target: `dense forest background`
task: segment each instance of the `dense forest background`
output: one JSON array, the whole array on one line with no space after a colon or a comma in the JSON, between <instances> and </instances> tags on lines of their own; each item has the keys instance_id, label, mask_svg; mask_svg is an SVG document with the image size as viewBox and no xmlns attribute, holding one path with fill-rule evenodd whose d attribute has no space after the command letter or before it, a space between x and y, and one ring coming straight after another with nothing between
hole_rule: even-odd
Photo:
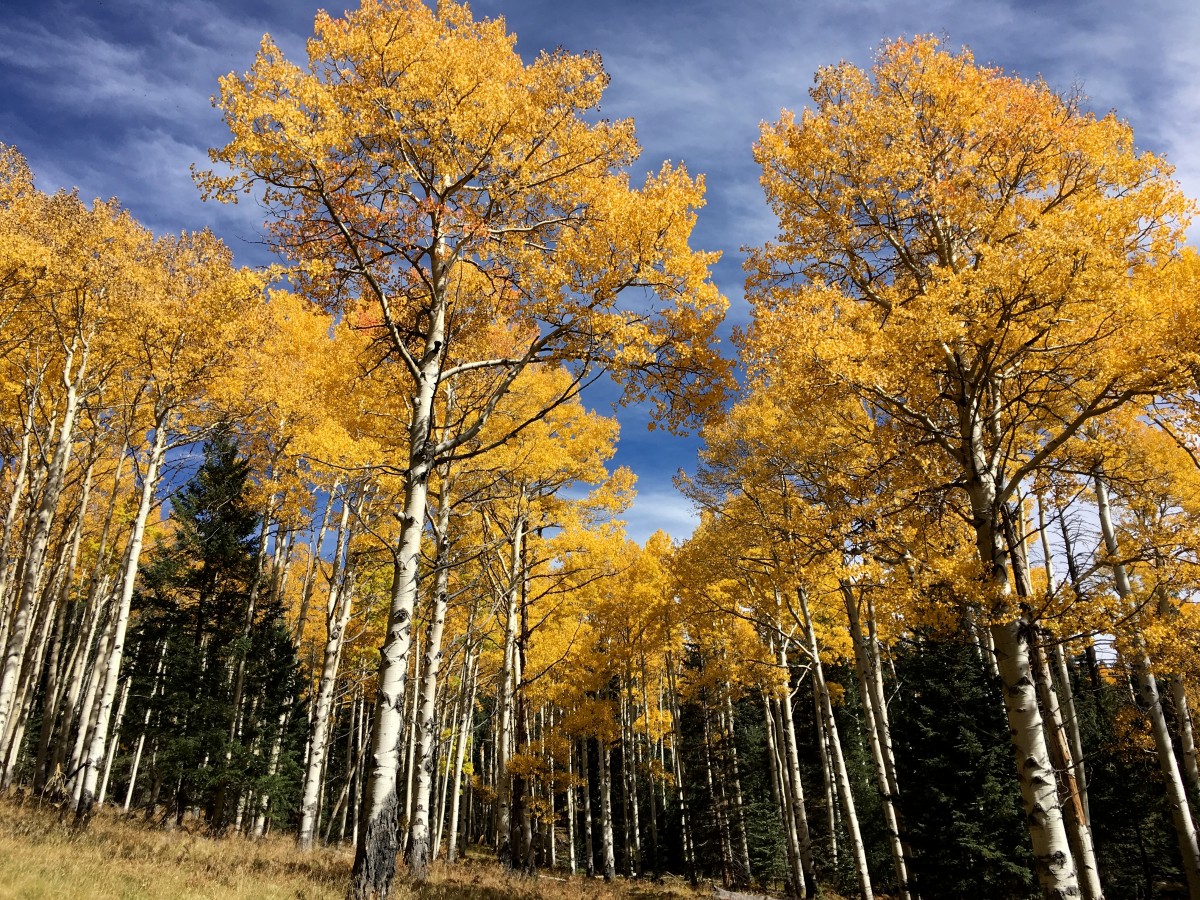
<instances>
[{"instance_id":1,"label":"dense forest background","mask_svg":"<svg viewBox=\"0 0 1200 900\"><path fill-rule=\"evenodd\" d=\"M753 152L779 232L749 254L746 288L754 317L723 357L717 341L725 302L709 277L714 256L690 244L705 185L681 165L665 164L637 186L627 174L639 151L631 123L596 114L607 79L598 56L557 52L523 62L501 20L475 20L464 5L367 1L340 19L319 14L305 66L266 41L249 71L223 79L215 102L230 130L197 185L214 203L251 195L263 208L276 267L244 270L211 232L156 237L114 202L40 191L16 148L0 151L0 649L0 758L4 788L58 804L81 829L105 803L169 828L201 826L217 835L294 832L300 849L343 842L356 848L350 897L386 897L396 875L422 882L433 860L486 851L515 871L562 868L610 879L672 873L812 897L826 886L856 897L1200 897L1199 772L1190 710L1196 703L1200 262L1184 240L1193 209L1163 159L1137 149L1127 124L923 38L884 43L869 71L845 63L818 71L809 108L764 125ZM676 482L702 515L688 540L629 541L621 517L636 489L633 472L611 468L617 423L583 404L581 391L608 376L666 432L699 431L701 466Z\"/></svg>"}]
</instances>

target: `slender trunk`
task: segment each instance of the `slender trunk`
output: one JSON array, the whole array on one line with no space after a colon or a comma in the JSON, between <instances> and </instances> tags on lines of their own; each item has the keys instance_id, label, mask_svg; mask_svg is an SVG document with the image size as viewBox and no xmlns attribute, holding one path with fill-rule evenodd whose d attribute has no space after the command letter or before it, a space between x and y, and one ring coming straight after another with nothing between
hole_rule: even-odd
<instances>
[{"instance_id":1,"label":"slender trunk","mask_svg":"<svg viewBox=\"0 0 1200 900\"><path fill-rule=\"evenodd\" d=\"M1044 650L1039 643L1034 643L1034 673L1039 699L1044 713L1051 758L1056 768L1061 774L1065 799L1064 811L1069 838L1078 870L1082 895L1087 900L1102 900L1103 892L1089 825L1076 775L1073 755L1067 738L1057 694L1054 690L1052 675Z\"/></svg>"},{"instance_id":2,"label":"slender trunk","mask_svg":"<svg viewBox=\"0 0 1200 900\"><path fill-rule=\"evenodd\" d=\"M80 616L80 623L66 669L70 674L67 681L66 698L62 703L63 713L53 739L55 744L53 758L46 768L57 770L66 762L66 747L80 709L80 695L84 689L85 674L104 608L102 598L107 594L108 582L104 570L110 559L109 538L116 508L128 446L122 446L116 465L105 520L100 535L89 588Z\"/></svg>"},{"instance_id":3,"label":"slender trunk","mask_svg":"<svg viewBox=\"0 0 1200 900\"><path fill-rule=\"evenodd\" d=\"M724 784L714 779L711 717L707 702L703 702L703 740L705 775L705 784L712 803L713 812L717 823L722 875L722 883L725 888L730 888L732 884L731 872L732 856L728 819L728 811L723 792L718 790Z\"/></svg>"},{"instance_id":4,"label":"slender trunk","mask_svg":"<svg viewBox=\"0 0 1200 900\"><path fill-rule=\"evenodd\" d=\"M352 563L344 563L350 532L349 526L350 498L344 496L338 529L337 546L326 611L327 634L323 656L323 665L314 708L311 738L301 801L301 819L297 839L301 851L310 851L317 829L318 810L329 731L330 715L332 710L343 643L353 604L354 578Z\"/></svg>"},{"instance_id":5,"label":"slender trunk","mask_svg":"<svg viewBox=\"0 0 1200 900\"><path fill-rule=\"evenodd\" d=\"M657 792L654 776L649 765L647 765L649 825L650 829L650 841L653 858L653 867L656 880L661 879L662 871L662 855L659 841L657 804ZM646 668L646 661L643 655L641 666L641 674L640 678L643 708L649 723L650 706L648 700ZM652 761L654 754L654 749L652 745L648 750L648 755ZM661 692L659 710L661 720ZM647 727L647 741L651 732Z\"/></svg>"},{"instance_id":6,"label":"slender trunk","mask_svg":"<svg viewBox=\"0 0 1200 900\"><path fill-rule=\"evenodd\" d=\"M104 764L103 774L96 804L102 808L107 797L107 789L113 763L120 739L120 731L127 704L132 678L127 678L121 694L121 699L113 722L111 739L108 744L108 748Z\"/></svg>"},{"instance_id":7,"label":"slender trunk","mask_svg":"<svg viewBox=\"0 0 1200 900\"><path fill-rule=\"evenodd\" d=\"M1184 681L1181 675L1175 675L1171 680L1171 688L1185 773L1194 797L1200 797L1200 769L1197 764L1197 753L1191 715Z\"/></svg>"},{"instance_id":8,"label":"slender trunk","mask_svg":"<svg viewBox=\"0 0 1200 900\"><path fill-rule=\"evenodd\" d=\"M830 746L830 754L833 765L847 833L854 857L860 892L862 900L872 900L873 894L863 841L859 827L853 796L828 688L826 683L815 630L808 606L806 592L798 587L797 594L812 656L813 674L819 695Z\"/></svg>"},{"instance_id":9,"label":"slender trunk","mask_svg":"<svg viewBox=\"0 0 1200 900\"><path fill-rule=\"evenodd\" d=\"M1065 825L1038 704L1030 657L1027 622L1017 620L992 625L990 630L994 638L1004 693L1004 698L1036 868L1044 895L1052 900L1080 895L1078 878Z\"/></svg>"},{"instance_id":10,"label":"slender trunk","mask_svg":"<svg viewBox=\"0 0 1200 900\"><path fill-rule=\"evenodd\" d=\"M594 878L596 873L595 868L595 853L593 833L593 819L591 797L591 785L588 748L589 741L588 737L580 740L583 800L582 809L584 823L585 841L585 873L588 878Z\"/></svg>"},{"instance_id":11,"label":"slender trunk","mask_svg":"<svg viewBox=\"0 0 1200 900\"><path fill-rule=\"evenodd\" d=\"M575 875L577 871L576 842L576 804L575 800L576 792L574 768L574 749L573 744L568 744L567 769L566 809L568 856L568 870L571 875Z\"/></svg>"},{"instance_id":12,"label":"slender trunk","mask_svg":"<svg viewBox=\"0 0 1200 900\"><path fill-rule=\"evenodd\" d=\"M519 627L521 577L521 558L525 524L524 514L519 512L514 523L510 546L509 583L507 587L507 610L499 703L499 712L495 751L496 795L498 856L502 864L510 868L515 867L515 854L511 839L512 823L512 786L507 767L514 728L518 631Z\"/></svg>"},{"instance_id":13,"label":"slender trunk","mask_svg":"<svg viewBox=\"0 0 1200 900\"><path fill-rule=\"evenodd\" d=\"M698 876L692 825L687 803L687 794L685 786L685 769L680 749L683 745L683 740L674 662L672 654L668 652L666 662L668 690L672 721L672 764L676 787L676 795L680 817L683 855L689 878L693 885L697 884Z\"/></svg>"},{"instance_id":14,"label":"slender trunk","mask_svg":"<svg viewBox=\"0 0 1200 900\"><path fill-rule=\"evenodd\" d=\"M439 741L436 759L445 763L435 766L435 780L434 787L436 795L433 816L431 821L432 837L431 858L436 860L440 855L446 821L449 786L453 772L453 755L458 743L458 734L462 708L465 701L464 693L467 688L464 675L460 679L460 683L449 711L448 718L450 733ZM450 700L444 695L442 703L442 717L446 716L445 708ZM449 685L447 684L443 693L449 695ZM464 653L465 661L469 661L469 654Z\"/></svg>"},{"instance_id":15,"label":"slender trunk","mask_svg":"<svg viewBox=\"0 0 1200 900\"><path fill-rule=\"evenodd\" d=\"M462 776L473 729L474 710L480 654L476 653L473 667L469 662L471 657L469 649L466 653L467 662L463 666L469 672L468 681L467 701L463 709L454 768L449 831L449 840L447 846L447 862L454 863L457 858L459 839L459 822L462 791Z\"/></svg>"},{"instance_id":16,"label":"slender trunk","mask_svg":"<svg viewBox=\"0 0 1200 900\"><path fill-rule=\"evenodd\" d=\"M130 808L134 794L144 748L146 736L153 710L153 700L159 688L166 659L167 643L164 639L160 652L158 662L155 669L150 695L147 699L147 707L143 718L142 725L132 762L127 791L123 805L123 811L128 812Z\"/></svg>"},{"instance_id":17,"label":"slender trunk","mask_svg":"<svg viewBox=\"0 0 1200 900\"><path fill-rule=\"evenodd\" d=\"M44 683L41 691L42 715L34 774L34 785L36 792L41 790L48 774L47 767L55 726L60 716L65 668L62 664L63 648L67 641L74 607L79 604L70 602L78 561L83 528L89 501L94 461L88 467L73 530L69 563L61 587L58 602L58 611L50 657L44 669Z\"/></svg>"},{"instance_id":18,"label":"slender trunk","mask_svg":"<svg viewBox=\"0 0 1200 900\"><path fill-rule=\"evenodd\" d=\"M965 441L970 459L971 478L966 487L972 511L977 552L997 617L1006 621L994 621L987 630L1001 685L1036 871L1044 896L1050 900L1079 896L1080 887L1046 741L1030 659L1030 633L1032 626L1027 610L1008 610L1013 598L1009 574L1010 552L1003 535L1003 511L999 498L998 477L990 463L983 435L984 423L977 419Z\"/></svg>"},{"instance_id":19,"label":"slender trunk","mask_svg":"<svg viewBox=\"0 0 1200 900\"><path fill-rule=\"evenodd\" d=\"M411 698L407 714L407 729L403 767L404 800L403 826L406 830L411 819L415 788L415 771L417 727L420 708L420 689L410 690ZM419 633L414 639L410 652L412 670L407 684L419 687L421 678L421 665L423 657Z\"/></svg>"},{"instance_id":20,"label":"slender trunk","mask_svg":"<svg viewBox=\"0 0 1200 900\"><path fill-rule=\"evenodd\" d=\"M546 752L545 745L546 728L553 728L553 715L551 714L548 722L544 708L539 717L541 729L542 751L549 763L549 774L544 786L548 811L544 821L546 848L546 863L549 868L553 869L557 868L557 845L556 826L557 818L555 785L556 781L556 763L553 755Z\"/></svg>"},{"instance_id":21,"label":"slender trunk","mask_svg":"<svg viewBox=\"0 0 1200 900\"><path fill-rule=\"evenodd\" d=\"M516 710L515 719L517 730L514 742L514 751L523 753L530 745L531 739L528 700L525 692L520 689L526 667L526 650L529 632L527 616L528 608L525 602L525 586L524 567L522 562L520 582L520 626L514 670L514 689L516 693ZM520 854L514 853L514 866L519 864L527 875L534 875L536 871L536 859L534 853L530 797L530 780L523 770L512 776L513 814L514 823L520 826Z\"/></svg>"},{"instance_id":22,"label":"slender trunk","mask_svg":"<svg viewBox=\"0 0 1200 900\"><path fill-rule=\"evenodd\" d=\"M1175 827L1191 900L1200 899L1200 849L1187 795L1175 756L1158 686L1143 639L1135 635L1132 663L1142 704L1150 720L1160 767ZM1094 475L1098 515L1104 545L1111 562L1117 594L1124 600L1133 593L1124 564L1119 560L1116 536L1109 505L1106 480L1098 469Z\"/></svg>"},{"instance_id":23,"label":"slender trunk","mask_svg":"<svg viewBox=\"0 0 1200 900\"><path fill-rule=\"evenodd\" d=\"M82 775L82 788L76 809L77 822L85 823L90 816L106 742L108 738L111 712L119 676L132 599L145 530L157 485L159 471L167 445L167 428L170 411L164 408L156 417L154 439L144 475L138 511L135 518L126 556L119 599L116 606L113 645L107 660L97 660L97 666L106 666L96 726L86 758Z\"/></svg>"},{"instance_id":24,"label":"slender trunk","mask_svg":"<svg viewBox=\"0 0 1200 900\"><path fill-rule=\"evenodd\" d=\"M53 454L48 466L41 499L27 543L21 588L11 622L0 675L0 739L9 736L25 647L42 578L44 565L65 476L71 455L84 378L87 371L88 349L86 342L80 349L78 337L67 352L64 364L63 381L66 392L63 416ZM72 371L77 351L79 355L79 366ZM7 740L0 740L0 744L7 744Z\"/></svg>"},{"instance_id":25,"label":"slender trunk","mask_svg":"<svg viewBox=\"0 0 1200 900\"><path fill-rule=\"evenodd\" d=\"M111 649L115 626L115 613L110 607L104 613L103 627L97 637L95 653L90 665L83 673L84 685L83 694L78 703L76 736L65 767L72 782L72 806L77 805L82 786L81 773L84 756L94 730L100 687L104 673L104 661L108 659ZM112 607L111 598L107 598L107 606Z\"/></svg>"},{"instance_id":26,"label":"slender trunk","mask_svg":"<svg viewBox=\"0 0 1200 900\"><path fill-rule=\"evenodd\" d=\"M1063 544L1063 555L1067 566L1069 580L1076 597L1081 598L1085 597L1085 590L1073 549L1073 544L1066 518L1060 508L1058 518ZM1085 659L1087 664L1090 686L1093 692L1099 692L1101 688L1101 682L1098 661L1093 644L1089 639L1085 645Z\"/></svg>"},{"instance_id":27,"label":"slender trunk","mask_svg":"<svg viewBox=\"0 0 1200 900\"><path fill-rule=\"evenodd\" d=\"M15 717L9 721L11 726L6 744L0 746L4 759L3 787L8 788L14 775L24 748L25 729L35 700L38 696L39 675L44 669L43 661L56 623L60 617L55 614L60 604L58 597L60 577L56 576L47 583L36 608L34 617L35 627L30 633L30 639L23 652L23 661L14 703ZM54 570L60 572L67 552L67 544L61 543Z\"/></svg>"},{"instance_id":28,"label":"slender trunk","mask_svg":"<svg viewBox=\"0 0 1200 900\"><path fill-rule=\"evenodd\" d=\"M766 742L770 765L772 791L785 839L785 847L789 868L790 888L789 895L800 896L804 893L805 880L800 861L798 838L793 817L790 812L792 800L784 790L786 771L777 736L776 717L772 708L773 702L769 695L764 693L763 700Z\"/></svg>"},{"instance_id":29,"label":"slender trunk","mask_svg":"<svg viewBox=\"0 0 1200 900\"><path fill-rule=\"evenodd\" d=\"M633 768L633 740L630 722L632 711L627 700L623 698L620 705L621 732L622 807L623 817L625 869L628 877L635 877L640 874L640 850L636 787ZM625 680L627 686L629 679L627 674Z\"/></svg>"},{"instance_id":30,"label":"slender trunk","mask_svg":"<svg viewBox=\"0 0 1200 900\"><path fill-rule=\"evenodd\" d=\"M450 531L451 497L452 484L448 464L441 473L441 486L438 502L435 569L436 581L432 608L426 634L425 662L419 697L419 727L415 799L410 825L407 863L410 877L417 883L424 883L430 875L430 819L432 790L436 773L434 762L435 743L439 733L435 719L435 705L442 655L442 643L448 597L449 573L452 566L452 543Z\"/></svg>"},{"instance_id":31,"label":"slender trunk","mask_svg":"<svg viewBox=\"0 0 1200 900\"><path fill-rule=\"evenodd\" d=\"M734 710L730 694L726 691L724 700L725 706L725 738L732 775L735 815L738 827L740 879L743 885L748 886L752 877L746 821L744 797L741 784L741 778L735 739L735 727Z\"/></svg>"},{"instance_id":32,"label":"slender trunk","mask_svg":"<svg viewBox=\"0 0 1200 900\"><path fill-rule=\"evenodd\" d=\"M328 501L325 505L316 535L310 540L307 563L301 596L301 601L292 637L292 644L298 648L302 643L307 624L308 612L316 582L316 574L323 543L328 530L333 500L338 490L339 481L335 481L330 489ZM345 530L345 503L343 503L343 515L339 535Z\"/></svg>"},{"instance_id":33,"label":"slender trunk","mask_svg":"<svg viewBox=\"0 0 1200 900\"><path fill-rule=\"evenodd\" d=\"M0 648L6 647L11 613L9 597L10 554L16 521L24 499L28 480L31 444L35 426L35 414L41 387L45 372L44 367L37 372L33 385L27 385L29 392L16 468L12 481L11 491L0 536Z\"/></svg>"},{"instance_id":34,"label":"slender trunk","mask_svg":"<svg viewBox=\"0 0 1200 900\"><path fill-rule=\"evenodd\" d=\"M909 882L908 867L908 851L903 836L899 806L899 794L886 721L886 704L876 689L875 678L878 669L861 628L858 598L849 582L841 581L841 588L848 616L854 652L855 663L864 715L865 728L872 755L877 788L880 793L885 826L901 899L908 900L913 896Z\"/></svg>"},{"instance_id":35,"label":"slender trunk","mask_svg":"<svg viewBox=\"0 0 1200 900\"><path fill-rule=\"evenodd\" d=\"M839 854L838 833L838 805L837 790L835 786L836 779L829 746L829 736L819 688L814 677L811 683L817 745L821 767L828 835L830 864L837 868Z\"/></svg>"},{"instance_id":36,"label":"slender trunk","mask_svg":"<svg viewBox=\"0 0 1200 900\"><path fill-rule=\"evenodd\" d=\"M276 729L268 759L267 776L271 777L277 773L279 761L282 751L283 741L291 716L291 707L283 709L277 720ZM271 796L264 792L261 797L257 798L257 809L253 825L253 837L258 840L264 837L269 827L268 814L270 810Z\"/></svg>"},{"instance_id":37,"label":"slender trunk","mask_svg":"<svg viewBox=\"0 0 1200 900\"><path fill-rule=\"evenodd\" d=\"M616 871L611 796L611 775L610 756L611 750L603 739L599 739L598 745L599 775L603 877L606 882L612 882L616 876Z\"/></svg>"}]
</instances>

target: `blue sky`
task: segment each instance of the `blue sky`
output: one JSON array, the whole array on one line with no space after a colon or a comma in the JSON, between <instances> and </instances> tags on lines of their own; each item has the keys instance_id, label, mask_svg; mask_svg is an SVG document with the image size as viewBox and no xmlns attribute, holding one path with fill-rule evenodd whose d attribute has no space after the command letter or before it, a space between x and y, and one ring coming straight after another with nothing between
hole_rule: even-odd
<instances>
[{"instance_id":1,"label":"blue sky","mask_svg":"<svg viewBox=\"0 0 1200 900\"><path fill-rule=\"evenodd\" d=\"M601 112L613 118L634 117L644 149L638 167L653 171L667 158L707 177L708 200L695 233L694 245L724 253L714 275L731 303L730 324L745 322L740 247L760 243L774 234L750 151L760 122L803 105L816 68L845 59L866 66L881 39L924 33L942 35L951 46L969 45L979 60L1066 91L1079 86L1096 112L1114 110L1133 125L1139 147L1166 155L1189 196L1200 197L1200 80L1195 73L1200 39L1200 5L1191 0L1036 2L1021 0L748 0L741 2L643 0L488 0L471 4L476 16L504 15L527 59L545 47L600 51L612 80ZM41 188L78 187L84 198L117 196L139 220L160 233L211 226L247 265L266 261L258 235L260 212L252 203L230 208L201 202L188 170L227 138L209 99L221 74L248 69L264 31L299 61L318 5L304 0L89 0L6 0L0 27L0 142L14 145L29 159ZM639 499L628 516L630 535L641 541L659 527L682 539L692 530L692 512L670 483L675 470L694 466L697 443L646 430L646 411L621 410L622 438L617 461L639 473Z\"/></svg>"}]
</instances>

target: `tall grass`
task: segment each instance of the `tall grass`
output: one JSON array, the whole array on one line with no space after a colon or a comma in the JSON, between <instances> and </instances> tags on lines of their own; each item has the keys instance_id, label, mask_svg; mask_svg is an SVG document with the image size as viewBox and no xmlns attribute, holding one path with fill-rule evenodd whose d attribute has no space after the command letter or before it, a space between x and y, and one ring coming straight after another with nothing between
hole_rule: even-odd
<instances>
[{"instance_id":1,"label":"tall grass","mask_svg":"<svg viewBox=\"0 0 1200 900\"><path fill-rule=\"evenodd\" d=\"M0 897L24 900L276 900L343 900L353 856L348 849L321 849L301 854L288 835L272 836L258 842L238 837L214 838L186 827L171 832L110 810L99 811L86 832L78 832L51 806L0 800ZM533 879L512 875L489 860L469 859L458 866L435 866L431 882L418 888L403 881L402 872L392 892L392 900L617 900L622 897L667 900L712 896L711 890L698 893L679 883L656 885L641 881L613 885L560 875Z\"/></svg>"}]
</instances>

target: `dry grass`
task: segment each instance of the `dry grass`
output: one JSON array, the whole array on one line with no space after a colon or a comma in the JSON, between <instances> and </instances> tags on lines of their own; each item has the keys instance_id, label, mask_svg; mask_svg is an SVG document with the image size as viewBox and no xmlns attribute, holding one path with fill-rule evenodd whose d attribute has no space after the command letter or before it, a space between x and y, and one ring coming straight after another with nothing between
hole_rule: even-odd
<instances>
[{"instance_id":1,"label":"dry grass","mask_svg":"<svg viewBox=\"0 0 1200 900\"><path fill-rule=\"evenodd\" d=\"M216 839L184 830L169 832L109 812L98 815L87 832L77 833L52 808L6 802L0 808L0 898L116 900L218 900L284 900L342 900L350 861L347 853L325 849L306 856L299 854L285 837L256 842L236 838Z\"/></svg>"},{"instance_id":2,"label":"dry grass","mask_svg":"<svg viewBox=\"0 0 1200 900\"><path fill-rule=\"evenodd\" d=\"M350 851L327 849L301 855L286 835L257 842L238 838L217 839L185 830L168 832L107 811L97 816L86 833L75 833L52 808L6 801L0 803L0 898L31 900L160 900L343 900L351 862ZM711 890L695 891L679 881L658 885L640 882L610 884L578 878L524 878L509 874L490 861L470 860L458 866L435 866L431 883L417 887L399 880L392 892L392 900L651 900L686 900L712 896Z\"/></svg>"}]
</instances>

